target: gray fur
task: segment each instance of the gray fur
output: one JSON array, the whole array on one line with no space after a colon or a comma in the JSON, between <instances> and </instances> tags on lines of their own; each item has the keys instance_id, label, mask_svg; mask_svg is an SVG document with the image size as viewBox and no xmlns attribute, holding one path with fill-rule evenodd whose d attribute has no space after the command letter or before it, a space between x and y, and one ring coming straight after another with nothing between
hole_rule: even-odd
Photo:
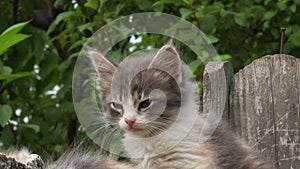
<instances>
[{"instance_id":1,"label":"gray fur","mask_svg":"<svg viewBox=\"0 0 300 169\"><path fill-rule=\"evenodd\" d=\"M136 168L132 165L128 164L124 162L119 162L103 157L101 151L97 151L97 152L89 150L90 149L83 149L83 147L79 147L75 148L72 148L65 152L58 160L54 162L50 162L47 164L45 169L132 169Z\"/></svg>"},{"instance_id":2,"label":"gray fur","mask_svg":"<svg viewBox=\"0 0 300 169\"><path fill-rule=\"evenodd\" d=\"M105 169L110 167L106 165L106 160L103 159L101 153L97 152L90 152L82 150L76 149L71 149L63 154L58 160L54 162L47 165L45 169Z\"/></svg>"},{"instance_id":3,"label":"gray fur","mask_svg":"<svg viewBox=\"0 0 300 169\"><path fill-rule=\"evenodd\" d=\"M267 158L263 158L259 153L254 151L242 144L237 135L233 133L228 124L224 122L221 122L218 127L210 138L210 140L216 147L218 162L218 167L222 169L275 169L275 168Z\"/></svg>"}]
</instances>

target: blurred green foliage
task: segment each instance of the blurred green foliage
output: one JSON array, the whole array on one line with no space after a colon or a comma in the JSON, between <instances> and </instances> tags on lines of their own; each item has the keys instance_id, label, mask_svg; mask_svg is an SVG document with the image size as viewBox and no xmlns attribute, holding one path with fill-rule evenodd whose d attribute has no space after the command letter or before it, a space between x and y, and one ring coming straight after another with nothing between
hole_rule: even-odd
<instances>
[{"instance_id":1,"label":"blurred green foliage","mask_svg":"<svg viewBox=\"0 0 300 169\"><path fill-rule=\"evenodd\" d=\"M274 54L279 52L280 32L280 27L286 27L285 53L300 57L300 0L281 0L277 1L269 0L205 0L201 1L185 0L145 0L141 1L137 0L32 0L1 0L0 5L0 94L0 146L5 147L18 145L28 147L35 152L42 155L46 153L59 154L63 152L67 146L75 140L80 140L85 137L84 130L77 121L72 102L72 92L71 94L73 66L81 48L90 36L102 26L122 16L140 12L163 12L181 17L191 22L205 33L214 45L223 60L230 60L236 72L255 59L268 54ZM136 35L142 37L142 41L135 44L130 43L128 39L119 43L112 54L118 60L134 51L140 50L150 45L158 47L168 40L151 34L145 35ZM185 53L184 60L189 63L196 77L200 80L203 70L203 66L198 58L191 53ZM129 51L130 47L134 47L133 51Z\"/></svg>"}]
</instances>

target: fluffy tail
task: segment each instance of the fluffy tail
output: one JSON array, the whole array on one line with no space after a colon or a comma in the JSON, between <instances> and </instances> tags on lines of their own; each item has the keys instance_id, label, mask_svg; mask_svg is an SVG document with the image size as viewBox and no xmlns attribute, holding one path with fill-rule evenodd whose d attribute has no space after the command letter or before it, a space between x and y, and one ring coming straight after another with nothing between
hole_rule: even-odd
<instances>
[{"instance_id":1,"label":"fluffy tail","mask_svg":"<svg viewBox=\"0 0 300 169\"><path fill-rule=\"evenodd\" d=\"M74 148L76 149L73 149L69 150L62 155L57 161L46 164L46 169L133 169L136 168L132 165L115 161L107 159L102 156L100 152L93 152L85 150L79 149L81 150Z\"/></svg>"}]
</instances>

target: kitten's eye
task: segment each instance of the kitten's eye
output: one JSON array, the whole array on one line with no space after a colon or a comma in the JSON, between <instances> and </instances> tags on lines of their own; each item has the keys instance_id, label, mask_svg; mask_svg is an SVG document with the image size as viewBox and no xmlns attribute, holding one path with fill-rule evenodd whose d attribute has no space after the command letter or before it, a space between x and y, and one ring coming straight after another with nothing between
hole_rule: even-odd
<instances>
[{"instance_id":1,"label":"kitten's eye","mask_svg":"<svg viewBox=\"0 0 300 169\"><path fill-rule=\"evenodd\" d=\"M121 104L115 102L111 102L110 105L111 108L119 112L123 112L122 111L123 108Z\"/></svg>"},{"instance_id":2,"label":"kitten's eye","mask_svg":"<svg viewBox=\"0 0 300 169\"><path fill-rule=\"evenodd\" d=\"M139 104L138 109L138 111L145 111L150 108L151 104L151 100L147 99L143 101Z\"/></svg>"}]
</instances>

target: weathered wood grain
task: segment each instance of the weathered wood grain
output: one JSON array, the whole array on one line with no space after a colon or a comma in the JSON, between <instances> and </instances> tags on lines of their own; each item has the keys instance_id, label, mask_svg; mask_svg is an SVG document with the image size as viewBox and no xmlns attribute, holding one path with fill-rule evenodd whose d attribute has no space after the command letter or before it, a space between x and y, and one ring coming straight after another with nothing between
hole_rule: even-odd
<instances>
[{"instance_id":1,"label":"weathered wood grain","mask_svg":"<svg viewBox=\"0 0 300 169\"><path fill-rule=\"evenodd\" d=\"M219 124L222 119L228 120L229 93L230 78L233 74L232 67L230 62L223 62L218 61L214 62L209 62L206 66L204 71L203 80L203 114L206 118L205 123L203 127L202 134L207 135L212 135L215 130Z\"/></svg>"},{"instance_id":2,"label":"weathered wood grain","mask_svg":"<svg viewBox=\"0 0 300 169\"><path fill-rule=\"evenodd\" d=\"M206 66L204 71L203 80L203 86L204 84L203 93L203 112L206 113L215 113L217 117L218 116L222 116L224 120L225 119L228 120L229 118L228 110L229 102L229 89L231 78L233 74L232 66L230 62L224 62L216 61L214 62L209 62Z\"/></svg>"},{"instance_id":3,"label":"weathered wood grain","mask_svg":"<svg viewBox=\"0 0 300 169\"><path fill-rule=\"evenodd\" d=\"M299 137L300 103L300 59L286 55L271 55L256 60L235 75L233 84L230 91L230 104L229 113L232 123L237 131L245 141L276 161L279 167L283 169L300 168L300 141Z\"/></svg>"}]
</instances>

